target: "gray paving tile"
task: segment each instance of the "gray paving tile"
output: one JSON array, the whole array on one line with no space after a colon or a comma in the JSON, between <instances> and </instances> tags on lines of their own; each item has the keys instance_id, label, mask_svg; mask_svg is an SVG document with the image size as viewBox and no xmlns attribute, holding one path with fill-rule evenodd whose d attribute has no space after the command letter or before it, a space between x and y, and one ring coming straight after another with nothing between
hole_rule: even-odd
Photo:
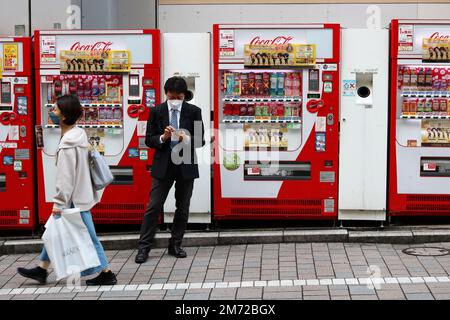
<instances>
[{"instance_id":1,"label":"gray paving tile","mask_svg":"<svg viewBox=\"0 0 450 320\"><path fill-rule=\"evenodd\" d=\"M428 293L409 293L411 294L406 294L406 298L409 300L434 300L434 298L432 294Z\"/></svg>"}]
</instances>

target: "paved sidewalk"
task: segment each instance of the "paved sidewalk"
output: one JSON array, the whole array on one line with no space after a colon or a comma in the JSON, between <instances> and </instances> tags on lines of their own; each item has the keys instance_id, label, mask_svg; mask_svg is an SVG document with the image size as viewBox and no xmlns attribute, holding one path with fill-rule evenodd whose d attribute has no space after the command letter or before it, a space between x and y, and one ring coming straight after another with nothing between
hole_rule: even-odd
<instances>
[{"instance_id":1,"label":"paved sidewalk","mask_svg":"<svg viewBox=\"0 0 450 320\"><path fill-rule=\"evenodd\" d=\"M134 264L135 250L106 251L112 267L118 277L118 285L110 287L85 287L83 280L80 288L67 287L66 282L56 283L54 274L50 273L48 285L41 286L31 280L26 280L15 272L18 266L33 267L38 261L38 254L8 255L0 256L0 300L21 299L127 299L178 300L257 299L334 300L437 299L450 299L450 255L434 257L430 256L422 257L413 256L402 253L402 249L423 245L339 243L279 243L196 247L187 247L188 259L177 259L168 255L166 249L153 249L147 263L140 265ZM450 248L450 242L425 244L422 246Z\"/></svg>"}]
</instances>

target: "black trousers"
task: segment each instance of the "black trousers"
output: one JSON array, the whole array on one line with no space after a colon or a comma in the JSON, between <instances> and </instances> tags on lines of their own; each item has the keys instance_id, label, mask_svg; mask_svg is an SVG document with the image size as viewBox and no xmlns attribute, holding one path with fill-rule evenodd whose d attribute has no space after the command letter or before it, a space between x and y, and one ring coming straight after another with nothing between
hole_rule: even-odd
<instances>
[{"instance_id":1,"label":"black trousers","mask_svg":"<svg viewBox=\"0 0 450 320\"><path fill-rule=\"evenodd\" d=\"M180 246L182 241L188 221L190 201L192 195L194 180L184 180L181 173L181 169L180 165L174 165L169 156L169 163L166 174L165 179L159 179L153 178L152 183L152 187L150 195L150 200L146 210L141 228L141 234L138 246L140 250L150 250L158 227L158 218L163 211L163 207L171 188L175 181L175 189L176 209L171 232L170 245Z\"/></svg>"}]
</instances>

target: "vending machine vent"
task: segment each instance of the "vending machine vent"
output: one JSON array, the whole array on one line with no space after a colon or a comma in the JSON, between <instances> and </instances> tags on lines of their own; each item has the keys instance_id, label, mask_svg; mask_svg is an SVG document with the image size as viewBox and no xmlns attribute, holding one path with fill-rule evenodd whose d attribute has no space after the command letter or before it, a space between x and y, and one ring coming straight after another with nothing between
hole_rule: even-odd
<instances>
[{"instance_id":1,"label":"vending machine vent","mask_svg":"<svg viewBox=\"0 0 450 320\"><path fill-rule=\"evenodd\" d=\"M267 199L253 199L249 200L245 199L231 199L231 205L236 206L257 206L255 207L262 206L315 206L320 207L322 204L322 200L313 200L315 199L307 200L289 200Z\"/></svg>"},{"instance_id":2,"label":"vending machine vent","mask_svg":"<svg viewBox=\"0 0 450 320\"><path fill-rule=\"evenodd\" d=\"M410 202L425 202L423 201L430 202L450 202L450 196L446 195L408 195L407 197L407 201Z\"/></svg>"},{"instance_id":3,"label":"vending machine vent","mask_svg":"<svg viewBox=\"0 0 450 320\"><path fill-rule=\"evenodd\" d=\"M124 211L128 210L137 211L143 212L145 210L145 206L141 204L99 204L94 207L93 212L103 211L106 210L115 210Z\"/></svg>"},{"instance_id":4,"label":"vending machine vent","mask_svg":"<svg viewBox=\"0 0 450 320\"><path fill-rule=\"evenodd\" d=\"M307 208L291 208L293 209L285 208L256 208L239 207L231 209L231 214L234 215L290 215L288 216L297 215L321 215L322 211L321 208L313 208L315 207Z\"/></svg>"},{"instance_id":5,"label":"vending machine vent","mask_svg":"<svg viewBox=\"0 0 450 320\"><path fill-rule=\"evenodd\" d=\"M6 226L7 225L17 225L17 218L12 218L10 219L0 219L0 225Z\"/></svg>"},{"instance_id":6,"label":"vending machine vent","mask_svg":"<svg viewBox=\"0 0 450 320\"><path fill-rule=\"evenodd\" d=\"M18 215L18 214L17 210L0 210L0 216L3 217L17 217Z\"/></svg>"},{"instance_id":7,"label":"vending machine vent","mask_svg":"<svg viewBox=\"0 0 450 320\"><path fill-rule=\"evenodd\" d=\"M431 204L407 204L406 209L409 210L414 210L419 211L417 210L424 211L450 211L450 204L433 204L429 203Z\"/></svg>"}]
</instances>

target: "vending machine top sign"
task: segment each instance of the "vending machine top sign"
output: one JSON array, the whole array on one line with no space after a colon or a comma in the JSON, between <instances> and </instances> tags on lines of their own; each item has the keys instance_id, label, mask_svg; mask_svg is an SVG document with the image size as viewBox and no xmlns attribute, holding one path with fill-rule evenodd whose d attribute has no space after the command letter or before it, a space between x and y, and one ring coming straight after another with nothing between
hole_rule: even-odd
<instances>
[{"instance_id":1,"label":"vending machine top sign","mask_svg":"<svg viewBox=\"0 0 450 320\"><path fill-rule=\"evenodd\" d=\"M392 52L392 58L397 58L420 59L424 62L450 62L449 50L450 48L450 20L392 20L392 30L399 30L393 36L391 52Z\"/></svg>"},{"instance_id":2,"label":"vending machine top sign","mask_svg":"<svg viewBox=\"0 0 450 320\"><path fill-rule=\"evenodd\" d=\"M67 71L80 72L80 70L71 70L76 66L65 62L68 58L79 59L84 54L91 56L92 60L103 60L103 64L98 63L92 66L93 71L100 71L102 67L107 67L112 69L110 70L103 69L109 72L125 72L134 67L138 68L143 66L156 68L160 66L159 51L156 45L155 37L160 35L153 30L112 30L108 31L92 30L65 30L63 31L35 31L35 38L40 40L38 53L36 56L36 65L40 65L43 68L61 68L62 71ZM131 62L131 52L135 53Z\"/></svg>"},{"instance_id":3,"label":"vending machine top sign","mask_svg":"<svg viewBox=\"0 0 450 320\"><path fill-rule=\"evenodd\" d=\"M214 50L219 63L244 63L246 54L252 46L262 46L289 47L290 44L293 50L296 49L300 52L304 49L314 50L318 62L330 63L339 61L339 36L340 30L339 25L335 24L269 24L265 25L251 24L222 24L213 26L217 32L219 39L219 47ZM303 45L314 45L309 47Z\"/></svg>"}]
</instances>

